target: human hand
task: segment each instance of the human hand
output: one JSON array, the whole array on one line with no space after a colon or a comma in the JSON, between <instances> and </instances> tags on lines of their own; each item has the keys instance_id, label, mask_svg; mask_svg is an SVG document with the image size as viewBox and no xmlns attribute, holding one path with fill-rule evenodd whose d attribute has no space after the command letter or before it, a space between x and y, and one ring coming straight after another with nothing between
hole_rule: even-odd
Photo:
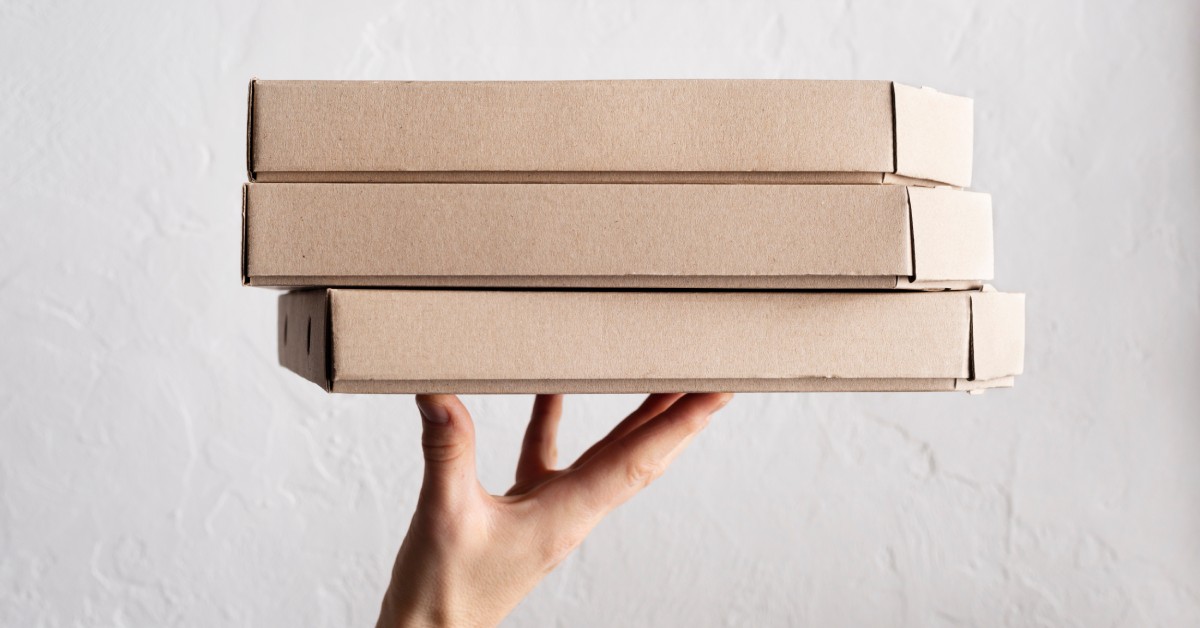
<instances>
[{"instance_id":1,"label":"human hand","mask_svg":"<svg viewBox=\"0 0 1200 628\"><path fill-rule=\"evenodd\" d=\"M493 626L503 619L541 580L562 561L607 514L657 478L717 411L733 397L729 394L654 394L567 468L556 470L556 435L562 407L561 395L540 395L536 398L516 469L516 484L503 496L488 495L476 478L473 423L464 405L453 394L416 397L423 421L424 480L413 519L398 554L377 626Z\"/></svg>"}]
</instances>

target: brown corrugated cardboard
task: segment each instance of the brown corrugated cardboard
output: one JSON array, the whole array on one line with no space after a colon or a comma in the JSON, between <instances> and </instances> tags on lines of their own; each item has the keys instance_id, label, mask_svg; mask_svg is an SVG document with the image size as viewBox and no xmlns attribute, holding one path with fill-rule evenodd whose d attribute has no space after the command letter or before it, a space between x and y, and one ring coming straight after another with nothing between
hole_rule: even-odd
<instances>
[{"instance_id":1,"label":"brown corrugated cardboard","mask_svg":"<svg viewBox=\"0 0 1200 628\"><path fill-rule=\"evenodd\" d=\"M248 184L244 198L244 282L259 286L446 286L459 287L916 289L977 287L992 277L992 227L989 195L955 190L872 185L431 184L270 184Z\"/></svg>"},{"instance_id":2,"label":"brown corrugated cardboard","mask_svg":"<svg viewBox=\"0 0 1200 628\"><path fill-rule=\"evenodd\" d=\"M282 364L333 392L411 393L418 392L491 393L573 392L971 390L1010 385L1023 366L1024 295L977 291L906 293L533 291L377 290L330 290L297 291L281 296L279 311L279 356Z\"/></svg>"},{"instance_id":3,"label":"brown corrugated cardboard","mask_svg":"<svg viewBox=\"0 0 1200 628\"><path fill-rule=\"evenodd\" d=\"M722 80L645 80L639 81L451 82L251 81L248 126L248 170L252 181L290 182L835 183L923 182L968 187L971 178L972 100L883 81Z\"/></svg>"}]
</instances>

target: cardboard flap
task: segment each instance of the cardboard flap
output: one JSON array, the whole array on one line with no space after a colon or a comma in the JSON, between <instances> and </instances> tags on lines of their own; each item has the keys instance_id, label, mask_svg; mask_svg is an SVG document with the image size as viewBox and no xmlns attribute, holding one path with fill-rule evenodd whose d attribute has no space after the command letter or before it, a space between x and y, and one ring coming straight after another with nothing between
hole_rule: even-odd
<instances>
[{"instance_id":1,"label":"cardboard flap","mask_svg":"<svg viewBox=\"0 0 1200 628\"><path fill-rule=\"evenodd\" d=\"M991 291L971 293L972 380L989 380L1018 375L1023 372L1025 332L1025 294L1002 293Z\"/></svg>"},{"instance_id":2,"label":"cardboard flap","mask_svg":"<svg viewBox=\"0 0 1200 628\"><path fill-rule=\"evenodd\" d=\"M989 280L993 278L994 262L991 197L987 194L945 189L921 188L908 188L913 245L914 281Z\"/></svg>"},{"instance_id":3,"label":"cardboard flap","mask_svg":"<svg viewBox=\"0 0 1200 628\"><path fill-rule=\"evenodd\" d=\"M954 390L967 392L971 394L978 394L993 388L1012 388L1015 384L1015 377L1010 376L993 379L979 380L959 379L955 381Z\"/></svg>"},{"instance_id":4,"label":"cardboard flap","mask_svg":"<svg viewBox=\"0 0 1200 628\"><path fill-rule=\"evenodd\" d=\"M973 101L968 98L939 93L935 90L894 84L895 146L895 172L900 175L946 182L954 186L967 187L971 183L973 140Z\"/></svg>"},{"instance_id":5,"label":"cardboard flap","mask_svg":"<svg viewBox=\"0 0 1200 628\"><path fill-rule=\"evenodd\" d=\"M280 364L330 391L331 378L327 366L332 361L326 359L329 345L328 304L328 291L317 289L291 292L280 296L278 310L278 353Z\"/></svg>"}]
</instances>

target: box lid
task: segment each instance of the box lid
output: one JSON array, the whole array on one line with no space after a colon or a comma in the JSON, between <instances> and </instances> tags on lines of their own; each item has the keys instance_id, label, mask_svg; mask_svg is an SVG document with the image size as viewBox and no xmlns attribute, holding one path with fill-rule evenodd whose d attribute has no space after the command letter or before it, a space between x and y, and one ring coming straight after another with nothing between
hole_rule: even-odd
<instances>
[{"instance_id":1,"label":"box lid","mask_svg":"<svg viewBox=\"0 0 1200 628\"><path fill-rule=\"evenodd\" d=\"M251 81L248 121L248 165L251 180L267 181L648 182L710 182L881 183L885 174L958 186L970 184L972 139L970 99L879 81L689 80L494 82L266 81Z\"/></svg>"}]
</instances>

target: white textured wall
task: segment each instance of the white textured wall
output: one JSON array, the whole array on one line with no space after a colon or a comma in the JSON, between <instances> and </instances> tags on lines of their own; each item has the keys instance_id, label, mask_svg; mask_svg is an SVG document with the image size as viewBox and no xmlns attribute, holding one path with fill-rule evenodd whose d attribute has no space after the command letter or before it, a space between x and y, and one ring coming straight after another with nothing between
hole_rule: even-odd
<instances>
[{"instance_id":1,"label":"white textured wall","mask_svg":"<svg viewBox=\"0 0 1200 628\"><path fill-rule=\"evenodd\" d=\"M512 626L758 626L765 625L1200 626L1200 184L1200 5L1193 1L823 2L807 7L760 2L333 3L329 2L28 2L0 7L0 624L6 626L369 625L419 484L418 420L409 397L330 397L274 364L274 293L238 286L239 188L244 176L245 95L247 78L534 79L681 77L887 78L976 97L976 188L995 193L999 288L1029 292L1028 370L1015 389L982 395L742 395L663 479L611 518L513 614ZM482 478L496 492L507 487L529 398L468 398L478 416ZM631 397L569 398L563 454L577 453L637 401Z\"/></svg>"}]
</instances>

